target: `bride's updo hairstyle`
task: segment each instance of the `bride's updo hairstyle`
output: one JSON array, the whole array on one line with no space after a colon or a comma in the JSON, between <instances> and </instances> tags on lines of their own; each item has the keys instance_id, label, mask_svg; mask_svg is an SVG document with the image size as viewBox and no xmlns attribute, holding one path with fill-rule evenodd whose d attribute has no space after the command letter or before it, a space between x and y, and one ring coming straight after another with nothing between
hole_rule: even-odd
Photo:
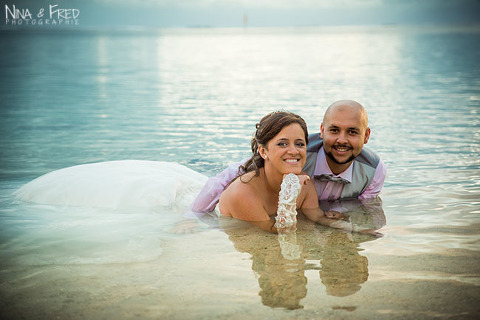
<instances>
[{"instance_id":1,"label":"bride's updo hairstyle","mask_svg":"<svg viewBox=\"0 0 480 320\"><path fill-rule=\"evenodd\" d=\"M305 141L308 145L308 133L307 126L303 118L296 114L286 111L275 111L264 116L259 123L256 124L256 130L251 141L251 148L253 155L244 165L239 167L239 173L240 175L248 172L255 171L255 176L259 176L259 169L265 166L264 160L259 153L258 147L261 146L266 147L269 141L275 137L283 128L291 124L296 123L300 125L304 132L305 136Z\"/></svg>"}]
</instances>

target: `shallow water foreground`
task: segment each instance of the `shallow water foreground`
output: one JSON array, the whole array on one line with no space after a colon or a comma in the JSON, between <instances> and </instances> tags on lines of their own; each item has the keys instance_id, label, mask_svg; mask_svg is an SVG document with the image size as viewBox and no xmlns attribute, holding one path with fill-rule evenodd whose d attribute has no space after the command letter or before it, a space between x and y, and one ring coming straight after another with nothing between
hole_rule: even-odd
<instances>
[{"instance_id":1,"label":"shallow water foreground","mask_svg":"<svg viewBox=\"0 0 480 320\"><path fill-rule=\"evenodd\" d=\"M133 214L74 208L70 209L33 205L23 207L20 216L12 214L6 223L9 232L2 234L0 301L2 318L127 319L131 318L176 319L396 319L473 319L480 314L479 277L478 269L480 258L473 250L433 247L405 243L402 239L413 238L405 227L382 227L384 236L380 238L364 234L345 232L300 221L298 230L281 241L278 235L270 234L249 225L226 219L217 221L207 216L200 222L192 224L173 212ZM429 231L425 236L431 238L432 244L441 240ZM39 209L43 218L34 215Z\"/></svg>"}]
</instances>

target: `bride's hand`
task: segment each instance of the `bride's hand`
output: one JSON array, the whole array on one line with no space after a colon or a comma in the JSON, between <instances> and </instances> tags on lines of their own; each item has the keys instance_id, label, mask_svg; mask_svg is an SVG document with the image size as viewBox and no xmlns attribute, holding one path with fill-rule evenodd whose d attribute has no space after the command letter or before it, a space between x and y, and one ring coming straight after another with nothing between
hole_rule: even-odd
<instances>
[{"instance_id":1,"label":"bride's hand","mask_svg":"<svg viewBox=\"0 0 480 320\"><path fill-rule=\"evenodd\" d=\"M307 184L307 181L311 180L310 176L306 174L298 174L297 176L299 180L300 185L303 186ZM285 178L288 174L284 174L283 177L284 180Z\"/></svg>"},{"instance_id":2,"label":"bride's hand","mask_svg":"<svg viewBox=\"0 0 480 320\"><path fill-rule=\"evenodd\" d=\"M306 185L309 180L311 180L310 176L303 174L299 175L298 174L299 181L301 186L302 186Z\"/></svg>"}]
</instances>

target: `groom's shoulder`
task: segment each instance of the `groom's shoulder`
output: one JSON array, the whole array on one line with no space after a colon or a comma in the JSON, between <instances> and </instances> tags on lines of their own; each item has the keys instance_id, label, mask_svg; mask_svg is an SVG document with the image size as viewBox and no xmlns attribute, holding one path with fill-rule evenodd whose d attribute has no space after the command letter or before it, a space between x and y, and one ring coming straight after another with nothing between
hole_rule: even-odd
<instances>
[{"instance_id":1,"label":"groom's shoulder","mask_svg":"<svg viewBox=\"0 0 480 320\"><path fill-rule=\"evenodd\" d=\"M380 156L374 151L364 146L361 152L354 160L372 167L376 168L381 160Z\"/></svg>"},{"instance_id":2,"label":"groom's shoulder","mask_svg":"<svg viewBox=\"0 0 480 320\"><path fill-rule=\"evenodd\" d=\"M320 133L313 133L308 136L308 139L307 152L318 152L323 144L323 139L320 138Z\"/></svg>"}]
</instances>

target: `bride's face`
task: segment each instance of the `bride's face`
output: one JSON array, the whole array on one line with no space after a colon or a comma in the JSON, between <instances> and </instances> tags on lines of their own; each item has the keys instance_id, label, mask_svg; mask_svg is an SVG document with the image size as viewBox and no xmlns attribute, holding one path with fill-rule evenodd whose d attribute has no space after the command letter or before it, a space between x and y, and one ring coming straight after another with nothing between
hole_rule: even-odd
<instances>
[{"instance_id":1,"label":"bride's face","mask_svg":"<svg viewBox=\"0 0 480 320\"><path fill-rule=\"evenodd\" d=\"M299 174L301 173L306 161L306 144L304 132L299 124L294 123L285 127L273 138L268 142L266 148L262 148L261 153L265 160L265 165L271 166L282 174L292 173Z\"/></svg>"}]
</instances>

